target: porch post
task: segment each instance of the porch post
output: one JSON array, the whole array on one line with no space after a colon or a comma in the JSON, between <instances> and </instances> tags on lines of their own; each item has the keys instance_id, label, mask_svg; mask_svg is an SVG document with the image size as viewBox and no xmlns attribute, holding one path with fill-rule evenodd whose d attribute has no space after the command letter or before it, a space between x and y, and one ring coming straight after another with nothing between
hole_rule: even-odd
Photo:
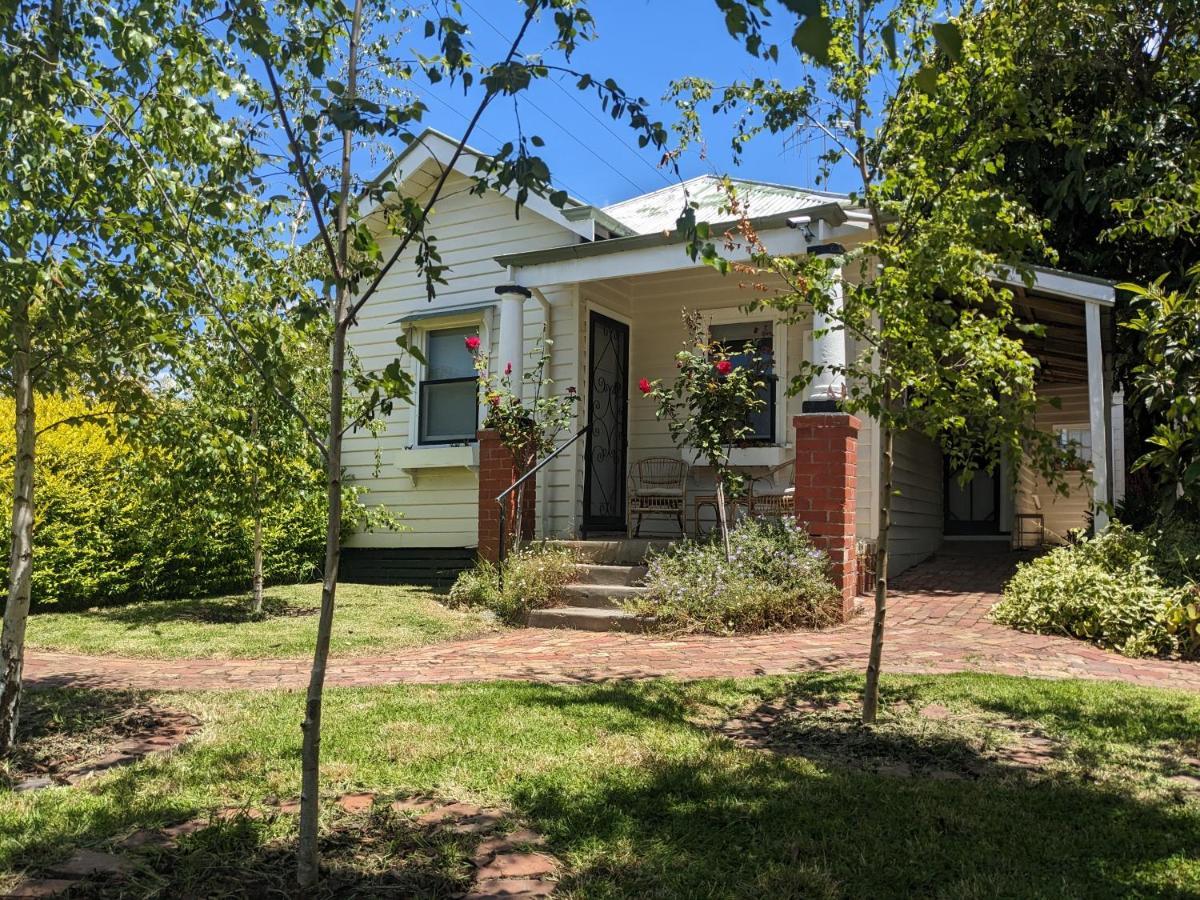
<instances>
[{"instance_id":1,"label":"porch post","mask_svg":"<svg viewBox=\"0 0 1200 900\"><path fill-rule=\"evenodd\" d=\"M833 270L829 294L829 313L814 311L812 338L812 363L826 368L810 382L803 405L803 411L807 413L835 412L840 409L840 402L845 395L845 382L844 371L847 355L844 329L839 325L843 298L842 269ZM837 245L823 245L822 249L826 251L817 253L818 258L825 258L842 253L842 248Z\"/></svg>"},{"instance_id":2,"label":"porch post","mask_svg":"<svg viewBox=\"0 0 1200 900\"><path fill-rule=\"evenodd\" d=\"M1098 533L1108 525L1107 505L1109 501L1108 480L1108 447L1106 421L1108 401L1105 395L1105 383L1103 371L1100 308L1096 303L1085 303L1085 316L1089 404L1089 419L1093 476L1094 527Z\"/></svg>"},{"instance_id":3,"label":"porch post","mask_svg":"<svg viewBox=\"0 0 1200 900\"><path fill-rule=\"evenodd\" d=\"M510 363L512 367L510 383L515 394L522 395L522 387L524 331L523 311L524 301L532 296L531 290L519 285L509 284L496 287L495 292L500 298L500 320L497 365L502 373Z\"/></svg>"}]
</instances>

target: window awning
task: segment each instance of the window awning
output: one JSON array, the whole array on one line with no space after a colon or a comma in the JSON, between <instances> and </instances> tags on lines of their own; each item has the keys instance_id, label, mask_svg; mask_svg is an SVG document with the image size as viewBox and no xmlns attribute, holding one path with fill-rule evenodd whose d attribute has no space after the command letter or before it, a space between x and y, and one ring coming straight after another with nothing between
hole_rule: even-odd
<instances>
[{"instance_id":1,"label":"window awning","mask_svg":"<svg viewBox=\"0 0 1200 900\"><path fill-rule=\"evenodd\" d=\"M408 324L419 321L448 318L474 312L480 312L493 309L497 306L497 301L490 301L481 303L452 307L445 307L406 315L389 323L390 324Z\"/></svg>"}]
</instances>

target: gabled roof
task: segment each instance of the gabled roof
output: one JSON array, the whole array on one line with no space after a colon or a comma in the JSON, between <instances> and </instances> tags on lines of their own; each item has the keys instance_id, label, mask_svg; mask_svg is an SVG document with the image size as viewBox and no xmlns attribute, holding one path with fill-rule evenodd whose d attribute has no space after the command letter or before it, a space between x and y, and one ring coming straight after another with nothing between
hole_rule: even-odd
<instances>
[{"instance_id":1,"label":"gabled roof","mask_svg":"<svg viewBox=\"0 0 1200 900\"><path fill-rule=\"evenodd\" d=\"M715 175L704 175L646 194L637 196L603 208L603 212L627 226L635 234L645 234L673 231L680 214L688 203L696 206L696 220L713 222L731 220L726 193L722 186L723 179ZM753 180L734 178L731 182L748 215L753 218L762 218L785 212L792 213L811 207L824 206L834 203L849 207L849 200L846 195L800 188Z\"/></svg>"}]
</instances>

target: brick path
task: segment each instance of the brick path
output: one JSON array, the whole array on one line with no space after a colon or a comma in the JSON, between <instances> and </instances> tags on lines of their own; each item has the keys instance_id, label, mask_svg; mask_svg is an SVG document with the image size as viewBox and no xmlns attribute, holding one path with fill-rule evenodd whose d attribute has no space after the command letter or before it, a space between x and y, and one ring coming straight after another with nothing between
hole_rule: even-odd
<instances>
[{"instance_id":1,"label":"brick path","mask_svg":"<svg viewBox=\"0 0 1200 900\"><path fill-rule=\"evenodd\" d=\"M865 615L845 626L825 631L727 638L696 636L673 638L621 634L522 629L466 641L444 643L395 654L332 660L327 684L343 686L515 679L562 683L662 676L689 678L864 669L870 623ZM944 553L895 580L890 607L885 671L908 673L984 672L1054 678L1076 677L1200 691L1200 663L1129 659L1070 638L1023 634L988 622L987 613L1017 556L966 547L965 551ZM139 660L35 651L29 654L25 675L31 684L160 689L263 689L303 687L307 682L309 660Z\"/></svg>"}]
</instances>

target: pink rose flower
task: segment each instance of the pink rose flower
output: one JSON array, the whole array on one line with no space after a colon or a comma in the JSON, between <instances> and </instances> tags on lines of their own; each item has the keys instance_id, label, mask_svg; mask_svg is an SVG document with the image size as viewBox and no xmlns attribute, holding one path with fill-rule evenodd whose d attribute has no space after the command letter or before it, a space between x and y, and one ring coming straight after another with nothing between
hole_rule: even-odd
<instances>
[{"instance_id":1,"label":"pink rose flower","mask_svg":"<svg viewBox=\"0 0 1200 900\"><path fill-rule=\"evenodd\" d=\"M505 375L511 375L513 370L513 366L511 362L506 364L504 372Z\"/></svg>"}]
</instances>

